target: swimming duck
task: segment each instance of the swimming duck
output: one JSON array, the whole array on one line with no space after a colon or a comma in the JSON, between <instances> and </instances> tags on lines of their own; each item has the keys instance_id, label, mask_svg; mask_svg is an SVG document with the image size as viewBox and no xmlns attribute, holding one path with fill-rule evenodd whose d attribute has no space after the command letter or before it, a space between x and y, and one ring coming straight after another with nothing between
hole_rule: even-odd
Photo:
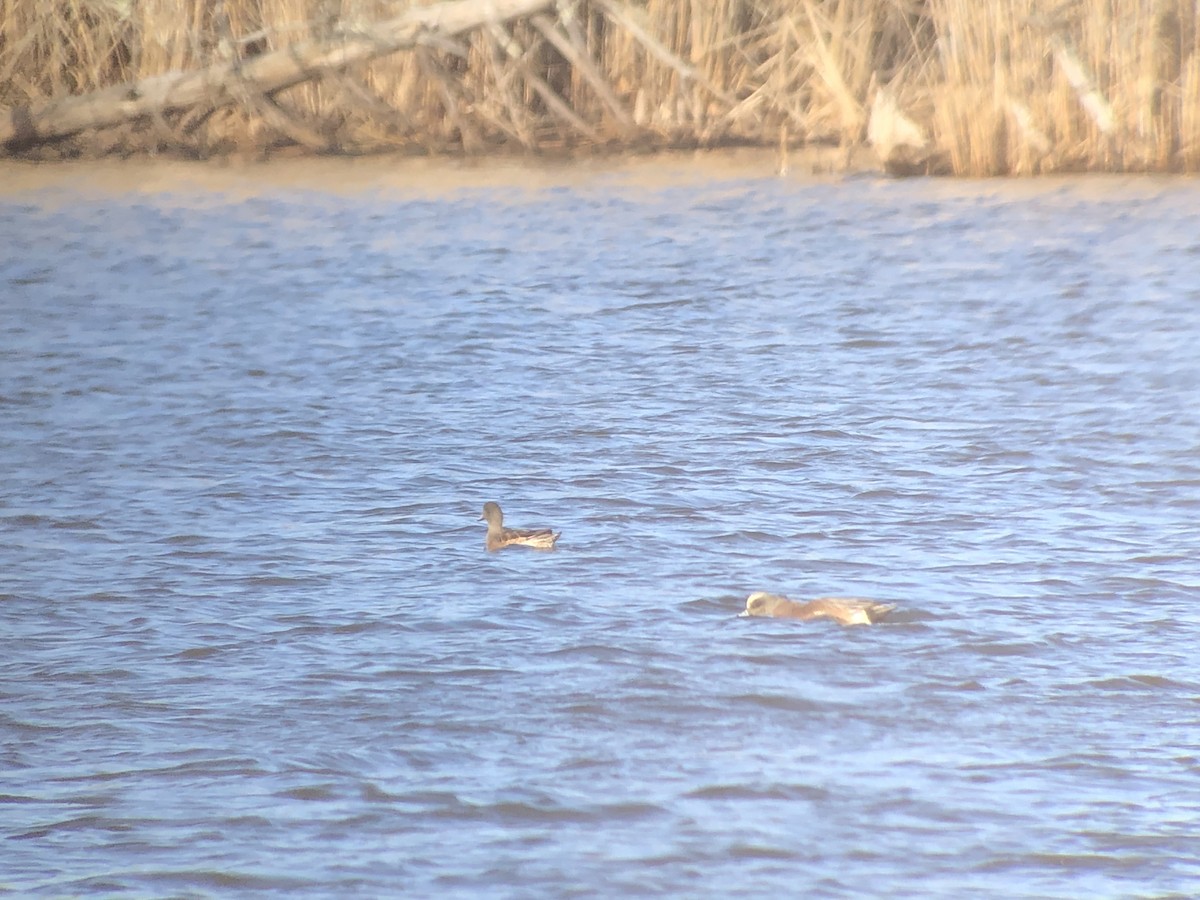
<instances>
[{"instance_id":1,"label":"swimming duck","mask_svg":"<svg viewBox=\"0 0 1200 900\"><path fill-rule=\"evenodd\" d=\"M542 550L552 550L561 533L556 533L549 529L520 530L504 527L501 507L496 502L486 502L480 519L488 522L485 546L488 551L494 551L510 546L525 546Z\"/></svg>"},{"instance_id":2,"label":"swimming duck","mask_svg":"<svg viewBox=\"0 0 1200 900\"><path fill-rule=\"evenodd\" d=\"M805 602L796 602L785 597L764 592L753 592L747 599L746 608L739 616L764 616L808 620L822 618L832 619L843 625L862 624L872 624L894 609L895 605L857 598L839 597L824 597Z\"/></svg>"}]
</instances>

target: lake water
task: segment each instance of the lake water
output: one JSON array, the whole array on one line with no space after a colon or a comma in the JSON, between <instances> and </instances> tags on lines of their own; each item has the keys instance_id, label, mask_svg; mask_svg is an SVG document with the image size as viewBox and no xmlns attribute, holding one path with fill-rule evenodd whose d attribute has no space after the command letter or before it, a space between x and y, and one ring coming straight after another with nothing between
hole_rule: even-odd
<instances>
[{"instance_id":1,"label":"lake water","mask_svg":"<svg viewBox=\"0 0 1200 900\"><path fill-rule=\"evenodd\" d=\"M1194 897L1200 885L1200 182L1180 180L888 181L867 176L818 180L662 165L647 172L598 167L470 178L454 186L333 165L291 182L249 169L213 182L146 173L123 187L95 187L71 170L0 195L0 749L0 893L201 897L227 895L508 897L647 896ZM876 627L736 618L750 591L871 596L900 608ZM480 508L496 499L512 526L562 529L558 550L484 552Z\"/></svg>"}]
</instances>

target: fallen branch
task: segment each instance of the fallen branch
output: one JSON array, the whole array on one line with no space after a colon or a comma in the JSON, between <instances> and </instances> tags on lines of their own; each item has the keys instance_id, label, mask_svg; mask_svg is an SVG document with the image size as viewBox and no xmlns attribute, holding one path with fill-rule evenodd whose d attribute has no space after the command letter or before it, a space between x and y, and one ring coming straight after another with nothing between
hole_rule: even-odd
<instances>
[{"instance_id":1,"label":"fallen branch","mask_svg":"<svg viewBox=\"0 0 1200 900\"><path fill-rule=\"evenodd\" d=\"M13 152L88 129L106 127L206 104L213 108L240 103L249 84L266 96L308 80L436 39L445 39L488 23L498 23L543 11L552 5L552 0L454 0L433 6L414 9L399 18L377 24L368 33L334 41L305 41L244 61L225 61L196 72L173 72L81 96L69 97L34 106L24 105L0 113L0 151Z\"/></svg>"}]
</instances>

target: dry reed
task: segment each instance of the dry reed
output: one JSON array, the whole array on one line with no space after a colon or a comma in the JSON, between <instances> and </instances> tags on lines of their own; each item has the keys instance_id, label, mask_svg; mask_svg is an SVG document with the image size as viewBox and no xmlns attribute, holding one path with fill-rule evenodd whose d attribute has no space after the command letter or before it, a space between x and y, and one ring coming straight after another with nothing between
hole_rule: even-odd
<instances>
[{"instance_id":1,"label":"dry reed","mask_svg":"<svg viewBox=\"0 0 1200 900\"><path fill-rule=\"evenodd\" d=\"M417 153L554 152L578 149L822 143L854 146L882 133L871 111L891 107L923 137L907 143L916 170L985 175L1081 171L1198 171L1200 165L1200 10L1188 0L1069 0L1052 10L1036 0L650 0L561 0L555 15L484 27L457 41L437 41L267 96L249 86L235 107L195 109L59 143L60 154L169 149L201 155L251 149L262 153L296 144L314 151L399 149ZM369 32L372 23L398 14L395 1L368 0L0 0L0 108L14 108L232 58L250 58L305 39L328 41Z\"/></svg>"}]
</instances>

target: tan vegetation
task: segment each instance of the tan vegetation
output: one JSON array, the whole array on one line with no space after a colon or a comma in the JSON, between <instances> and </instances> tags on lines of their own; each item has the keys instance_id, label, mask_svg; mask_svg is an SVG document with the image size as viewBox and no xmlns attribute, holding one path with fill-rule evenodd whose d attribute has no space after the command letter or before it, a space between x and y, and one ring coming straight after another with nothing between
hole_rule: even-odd
<instances>
[{"instance_id":1,"label":"tan vegetation","mask_svg":"<svg viewBox=\"0 0 1200 900\"><path fill-rule=\"evenodd\" d=\"M202 156L238 152L401 150L414 153L567 152L740 144L788 147L817 142L850 148L870 140L896 172L946 171L970 175L1067 171L1197 171L1200 167L1200 15L1195 3L1178 0L1070 0L1055 7L1030 0L561 0L546 12L483 25L455 38L429 32L413 49L324 71L320 77L279 89L258 90L252 80L221 102L198 102L26 149L13 142L8 150L47 155L165 152ZM372 39L377 26L420 4L401 0L0 0L0 117L16 121L66 97L225 64L237 71L277 49Z\"/></svg>"}]
</instances>

